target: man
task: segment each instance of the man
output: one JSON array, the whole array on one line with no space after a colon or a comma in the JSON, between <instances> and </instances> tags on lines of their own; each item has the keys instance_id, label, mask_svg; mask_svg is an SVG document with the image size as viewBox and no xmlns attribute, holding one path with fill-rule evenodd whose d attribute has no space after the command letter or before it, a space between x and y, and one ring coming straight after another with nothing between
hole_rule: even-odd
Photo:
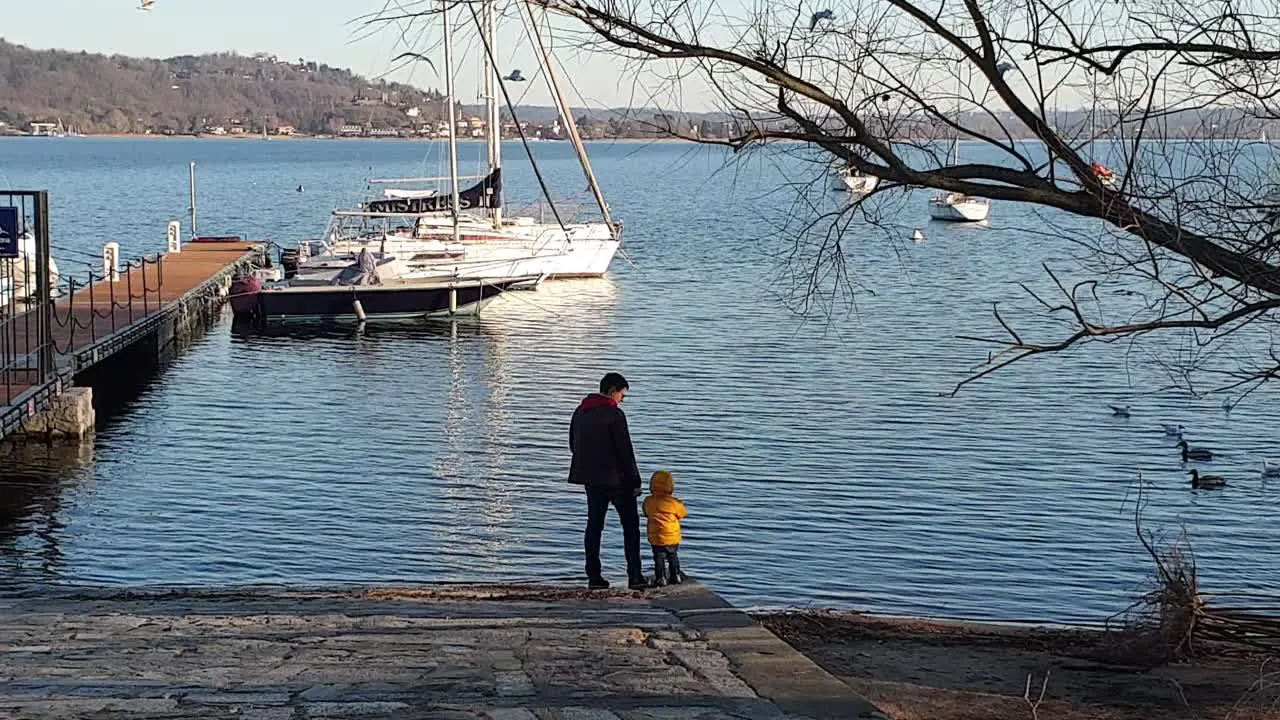
<instances>
[{"instance_id":1,"label":"man","mask_svg":"<svg viewBox=\"0 0 1280 720\"><path fill-rule=\"evenodd\" d=\"M622 375L610 372L600 381L599 392L588 395L573 413L570 426L570 448L572 455L569 483L586 486L588 517L584 540L588 588L605 590L610 584L602 576L599 543L610 503L615 508L623 529L629 589L642 589L648 586L641 564L639 518L636 501L641 492L641 480L625 416L620 407L630 387Z\"/></svg>"}]
</instances>

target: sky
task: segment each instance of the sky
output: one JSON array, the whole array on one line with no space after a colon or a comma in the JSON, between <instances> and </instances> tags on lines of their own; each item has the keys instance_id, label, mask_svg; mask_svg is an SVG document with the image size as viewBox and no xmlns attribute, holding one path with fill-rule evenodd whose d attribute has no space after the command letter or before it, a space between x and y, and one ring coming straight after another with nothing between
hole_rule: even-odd
<instances>
[{"instance_id":1,"label":"sky","mask_svg":"<svg viewBox=\"0 0 1280 720\"><path fill-rule=\"evenodd\" d=\"M234 51L247 55L263 51L285 59L304 59L349 69L367 77L404 81L423 88L443 89L443 81L435 69L420 62L407 67L395 57L410 47L439 60L439 21L422 21L407 30L384 22L371 26L364 20L383 11L394 13L396 4L426 6L422 0L155 0L150 12L137 9L139 0L2 0L6 6L0 25L0 38L39 49L54 48L147 57ZM653 73L639 73L618 59L601 54L588 55L571 47L563 31L557 54L571 106L601 108L648 107L699 112L718 109L715 95L701 79L687 79L677 95ZM500 24L497 53L502 72L518 69L535 81L509 86L516 104L551 105L550 98L521 25L514 20ZM456 38L458 99L466 104L480 100L480 49L473 30L467 29ZM705 3L720 13L711 22L731 28L730 7L746 13L745 7L766 0L724 0ZM1079 102L1071 95L1063 100L1064 107ZM560 27L572 26L572 21L558 19Z\"/></svg>"},{"instance_id":2,"label":"sky","mask_svg":"<svg viewBox=\"0 0 1280 720\"><path fill-rule=\"evenodd\" d=\"M8 41L40 49L61 49L143 57L158 57L228 51L243 53L266 52L287 60L302 58L352 70L361 75L404 81L425 88L442 88L443 82L433 69L420 63L415 67L399 67L394 58L406 48L398 29L384 24L373 30L360 19L384 9L389 0L155 0L151 11L138 10L138 0L6 0L0 35ZM574 87L567 91L574 106L609 107L647 104L633 101L634 83L618 82L626 73L616 60L567 52L557 54ZM479 50L472 33L457 37L459 100L473 102L479 90ZM537 64L518 25L499 32L498 64L521 68L525 76L532 76ZM551 100L542 82L524 83L522 104L549 105ZM439 27L432 27L419 44L429 47L439 40ZM413 28L409 37L417 37L422 25Z\"/></svg>"}]
</instances>

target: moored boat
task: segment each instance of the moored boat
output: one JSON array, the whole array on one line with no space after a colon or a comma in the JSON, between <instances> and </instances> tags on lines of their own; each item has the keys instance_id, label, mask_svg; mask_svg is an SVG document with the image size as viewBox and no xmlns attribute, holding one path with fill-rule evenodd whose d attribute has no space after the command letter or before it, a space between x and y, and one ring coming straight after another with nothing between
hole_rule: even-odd
<instances>
[{"instance_id":1,"label":"moored boat","mask_svg":"<svg viewBox=\"0 0 1280 720\"><path fill-rule=\"evenodd\" d=\"M391 280L379 285L321 285L264 287L241 296L242 301L232 308L239 310L239 316L249 316L263 323L409 321L437 317L476 315L487 304L513 286L530 279L506 278L491 280L459 280L450 278L442 280Z\"/></svg>"}]
</instances>

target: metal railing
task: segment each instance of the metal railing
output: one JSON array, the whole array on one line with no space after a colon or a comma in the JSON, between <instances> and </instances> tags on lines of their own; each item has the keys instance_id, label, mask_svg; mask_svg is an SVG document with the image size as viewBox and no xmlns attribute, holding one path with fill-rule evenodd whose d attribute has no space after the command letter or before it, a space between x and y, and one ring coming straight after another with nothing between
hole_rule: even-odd
<instances>
[{"instance_id":1,"label":"metal railing","mask_svg":"<svg viewBox=\"0 0 1280 720\"><path fill-rule=\"evenodd\" d=\"M12 404L28 390L45 386L55 377L55 363L51 335L52 311L50 278L47 272L27 272L36 268L48 268L50 256L47 191L0 191L0 408ZM34 274L35 280L34 293L28 285ZM9 419L0 417L0 425Z\"/></svg>"},{"instance_id":2,"label":"metal railing","mask_svg":"<svg viewBox=\"0 0 1280 720\"><path fill-rule=\"evenodd\" d=\"M89 269L78 275L65 275L59 285L60 294L53 299L51 316L54 330L50 338L56 356L70 356L85 347L90 347L158 313L163 306L164 255L158 254L126 262L123 266L97 271L88 263Z\"/></svg>"},{"instance_id":3,"label":"metal railing","mask_svg":"<svg viewBox=\"0 0 1280 720\"><path fill-rule=\"evenodd\" d=\"M78 358L87 350L99 348L112 339L127 343L134 332L146 331L152 323L146 321L162 314L165 257L159 253L120 264L115 258L97 257L89 253L61 249L62 273L58 276L51 261L52 246L49 241L48 200L46 191L0 191L0 438L14 421L11 406L34 389L44 388L81 369Z\"/></svg>"}]
</instances>

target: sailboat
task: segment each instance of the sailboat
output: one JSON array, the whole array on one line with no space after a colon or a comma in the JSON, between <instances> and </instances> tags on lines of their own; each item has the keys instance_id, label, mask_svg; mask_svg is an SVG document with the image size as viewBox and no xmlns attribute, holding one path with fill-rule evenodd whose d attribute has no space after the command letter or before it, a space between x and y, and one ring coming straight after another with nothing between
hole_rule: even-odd
<instances>
[{"instance_id":1,"label":"sailboat","mask_svg":"<svg viewBox=\"0 0 1280 720\"><path fill-rule=\"evenodd\" d=\"M981 222L988 218L990 211L990 199L977 197L958 192L944 191L934 196L930 201L930 215L933 220L956 222ZM959 164L959 144L960 138L958 126L960 111L957 103L957 128L948 158L952 166Z\"/></svg>"},{"instance_id":2,"label":"sailboat","mask_svg":"<svg viewBox=\"0 0 1280 720\"><path fill-rule=\"evenodd\" d=\"M449 173L447 177L375 179L370 184L387 185L382 197L363 203L357 210L335 210L324 239L316 246L300 246L295 259L284 259L285 273L319 272L321 263L327 264L324 272L332 271L334 256L350 259L363 250L397 257L411 277L500 278L522 277L555 278L604 276L620 245L622 223L614 221L592 168L532 9L523 2L526 28L551 94L601 215L600 221L567 222L548 198L555 222L529 216L509 216L504 213L502 164L498 91L505 93L496 62L493 0L484 0L480 19L485 86L487 167L483 175L459 176L456 109L453 76L451 3L442 3L441 15L445 30L444 61L448 131ZM478 181L460 190L463 180ZM541 178L535 162L534 171Z\"/></svg>"},{"instance_id":3,"label":"sailboat","mask_svg":"<svg viewBox=\"0 0 1280 720\"><path fill-rule=\"evenodd\" d=\"M988 218L991 206L989 199L967 195L963 193L946 191L938 193L930 200L930 215L933 220L956 222L981 222ZM949 155L952 166L959 163L959 136L953 137L951 153Z\"/></svg>"}]
</instances>

